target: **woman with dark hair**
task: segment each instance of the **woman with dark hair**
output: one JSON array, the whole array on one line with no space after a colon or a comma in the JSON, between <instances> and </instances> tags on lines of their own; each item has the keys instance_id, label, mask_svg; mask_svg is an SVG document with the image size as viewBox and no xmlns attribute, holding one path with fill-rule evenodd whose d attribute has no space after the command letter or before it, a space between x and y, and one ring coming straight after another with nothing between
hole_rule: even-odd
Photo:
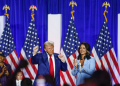
<instances>
[{"instance_id":1,"label":"woman with dark hair","mask_svg":"<svg viewBox=\"0 0 120 86\"><path fill-rule=\"evenodd\" d=\"M11 75L11 66L8 64L7 64L4 62L5 56L3 52L0 52L0 82L2 86L8 86L6 85L8 81L9 79L10 81Z\"/></svg>"},{"instance_id":2,"label":"woman with dark hair","mask_svg":"<svg viewBox=\"0 0 120 86\"><path fill-rule=\"evenodd\" d=\"M77 74L76 85L77 86L84 83L84 79L87 78L91 77L91 76L93 73L95 69L95 59L94 58L90 56L90 45L87 43L83 42L82 44L81 42L79 49L78 50L79 54L77 59L74 59L73 64L74 66L71 73L72 73L73 76L76 76Z\"/></svg>"}]
</instances>

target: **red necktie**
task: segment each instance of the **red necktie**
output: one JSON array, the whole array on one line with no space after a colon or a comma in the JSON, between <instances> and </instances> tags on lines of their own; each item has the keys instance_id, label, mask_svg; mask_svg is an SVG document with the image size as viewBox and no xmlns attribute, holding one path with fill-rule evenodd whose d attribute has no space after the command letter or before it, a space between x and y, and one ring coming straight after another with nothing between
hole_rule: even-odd
<instances>
[{"instance_id":1,"label":"red necktie","mask_svg":"<svg viewBox=\"0 0 120 86\"><path fill-rule=\"evenodd\" d=\"M51 56L51 54L49 59L50 69L50 74L53 78L54 81L54 67L53 62Z\"/></svg>"}]
</instances>

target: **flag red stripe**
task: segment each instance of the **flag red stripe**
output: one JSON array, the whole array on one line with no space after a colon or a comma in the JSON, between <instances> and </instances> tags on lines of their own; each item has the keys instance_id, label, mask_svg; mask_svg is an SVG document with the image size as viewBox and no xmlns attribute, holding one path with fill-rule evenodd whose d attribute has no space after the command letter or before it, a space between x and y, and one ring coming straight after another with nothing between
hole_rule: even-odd
<instances>
[{"instance_id":1,"label":"flag red stripe","mask_svg":"<svg viewBox=\"0 0 120 86\"><path fill-rule=\"evenodd\" d=\"M14 50L14 52L18 59L18 56L16 50Z\"/></svg>"},{"instance_id":2,"label":"flag red stripe","mask_svg":"<svg viewBox=\"0 0 120 86\"><path fill-rule=\"evenodd\" d=\"M12 54L13 53L9 54L9 56L11 60L15 67L16 69L18 65L15 60Z\"/></svg>"},{"instance_id":3,"label":"flag red stripe","mask_svg":"<svg viewBox=\"0 0 120 86\"><path fill-rule=\"evenodd\" d=\"M106 70L102 61L103 60L100 60L101 64L102 71L103 70L105 70L106 72Z\"/></svg>"},{"instance_id":4,"label":"flag red stripe","mask_svg":"<svg viewBox=\"0 0 120 86\"><path fill-rule=\"evenodd\" d=\"M63 85L64 84L66 83L65 78L62 72L63 71L60 71L60 75L63 81Z\"/></svg>"},{"instance_id":5,"label":"flag red stripe","mask_svg":"<svg viewBox=\"0 0 120 86\"><path fill-rule=\"evenodd\" d=\"M118 72L119 74L120 72L119 71L119 67L117 62L113 54L112 50L109 50L110 56L113 58L111 58Z\"/></svg>"},{"instance_id":6,"label":"flag red stripe","mask_svg":"<svg viewBox=\"0 0 120 86\"><path fill-rule=\"evenodd\" d=\"M31 63L31 58L29 59L28 60L35 73L36 74L37 74L37 70L36 66Z\"/></svg>"},{"instance_id":7,"label":"flag red stripe","mask_svg":"<svg viewBox=\"0 0 120 86\"><path fill-rule=\"evenodd\" d=\"M34 79L34 78L31 73L28 67L25 67L25 69L28 74L30 78L30 79Z\"/></svg>"},{"instance_id":8,"label":"flag red stripe","mask_svg":"<svg viewBox=\"0 0 120 86\"><path fill-rule=\"evenodd\" d=\"M9 64L6 58L4 60L5 63ZM11 74L13 74L14 73L12 69L11 70Z\"/></svg>"},{"instance_id":9,"label":"flag red stripe","mask_svg":"<svg viewBox=\"0 0 120 86\"><path fill-rule=\"evenodd\" d=\"M73 68L72 61L71 63L70 57L66 60L68 60L69 65L71 69Z\"/></svg>"},{"instance_id":10,"label":"flag red stripe","mask_svg":"<svg viewBox=\"0 0 120 86\"><path fill-rule=\"evenodd\" d=\"M6 58L4 60L5 63L9 64Z\"/></svg>"},{"instance_id":11,"label":"flag red stripe","mask_svg":"<svg viewBox=\"0 0 120 86\"><path fill-rule=\"evenodd\" d=\"M95 62L95 66L96 70L100 70L100 69L96 61Z\"/></svg>"},{"instance_id":12,"label":"flag red stripe","mask_svg":"<svg viewBox=\"0 0 120 86\"><path fill-rule=\"evenodd\" d=\"M93 53L91 53L91 56L94 57Z\"/></svg>"},{"instance_id":13,"label":"flag red stripe","mask_svg":"<svg viewBox=\"0 0 120 86\"><path fill-rule=\"evenodd\" d=\"M76 86L75 85L76 82L73 82L73 81L70 74L69 73L68 68L66 72L66 73L68 77L70 82L71 82L72 86Z\"/></svg>"},{"instance_id":14,"label":"flag red stripe","mask_svg":"<svg viewBox=\"0 0 120 86\"><path fill-rule=\"evenodd\" d=\"M112 76L115 83L117 84L118 82L118 80L117 80L113 71L108 60L108 58L106 54L104 56L108 66ZM112 57L111 56L111 58L112 58Z\"/></svg>"},{"instance_id":15,"label":"flag red stripe","mask_svg":"<svg viewBox=\"0 0 120 86\"><path fill-rule=\"evenodd\" d=\"M25 69L27 73L29 76L29 78L34 79L34 78L31 73L29 69L27 68L29 67L25 67ZM23 60L24 59L21 53L20 55L20 59Z\"/></svg>"},{"instance_id":16,"label":"flag red stripe","mask_svg":"<svg viewBox=\"0 0 120 86\"><path fill-rule=\"evenodd\" d=\"M99 70L100 69L98 65L96 59L95 62L95 66L96 70ZM95 58L92 52L91 55L92 56Z\"/></svg>"},{"instance_id":17,"label":"flag red stripe","mask_svg":"<svg viewBox=\"0 0 120 86\"><path fill-rule=\"evenodd\" d=\"M74 57L75 60L77 57L75 53L71 55Z\"/></svg>"},{"instance_id":18,"label":"flag red stripe","mask_svg":"<svg viewBox=\"0 0 120 86\"><path fill-rule=\"evenodd\" d=\"M72 86L76 86L75 85L76 82L74 82L71 76L69 71L68 70L67 68L66 74ZM70 59L72 57L70 57L66 60L68 61L68 64L72 70L73 66L73 65ZM63 81L63 83L67 83L67 80L66 82L65 77L61 71L60 75ZM74 52L72 55L75 60L76 58L76 54Z\"/></svg>"}]
</instances>

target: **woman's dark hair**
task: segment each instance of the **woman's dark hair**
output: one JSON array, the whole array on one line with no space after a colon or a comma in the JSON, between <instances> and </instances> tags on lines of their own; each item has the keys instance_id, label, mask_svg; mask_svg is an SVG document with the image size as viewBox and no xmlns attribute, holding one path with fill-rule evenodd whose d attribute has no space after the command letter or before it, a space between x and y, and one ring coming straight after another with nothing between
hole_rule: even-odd
<instances>
[{"instance_id":1,"label":"woman's dark hair","mask_svg":"<svg viewBox=\"0 0 120 86\"><path fill-rule=\"evenodd\" d=\"M91 58L90 55L90 51L91 49L89 44L85 42L82 42L80 45L80 47L78 49L79 54L77 59L79 60L80 59L81 61L81 56L80 49L81 45L84 45L87 51L86 56L85 55L84 60L85 58L90 59Z\"/></svg>"}]
</instances>

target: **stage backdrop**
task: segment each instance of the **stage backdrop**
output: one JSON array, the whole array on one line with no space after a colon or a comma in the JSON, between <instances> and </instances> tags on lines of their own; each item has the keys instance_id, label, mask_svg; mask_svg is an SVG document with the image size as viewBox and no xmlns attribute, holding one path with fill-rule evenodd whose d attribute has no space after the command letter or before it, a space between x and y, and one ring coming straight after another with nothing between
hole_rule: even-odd
<instances>
[{"instance_id":1,"label":"stage backdrop","mask_svg":"<svg viewBox=\"0 0 120 86\"><path fill-rule=\"evenodd\" d=\"M4 15L5 11L3 10L2 10L4 5L6 4L10 7L10 11L7 12L11 15L9 15L9 21L11 30L13 35L14 41L18 55L19 56L25 40L31 18L31 10L29 10L29 8L31 5L35 5L37 8L37 12L35 9L35 24L37 31L39 39L39 40L38 44L40 42L42 52L44 52L44 50L43 45L45 41L49 40L49 30L51 34L56 32L57 33L58 31L52 29L52 32L49 28L49 23L48 25L49 19L48 15L51 14L61 14L62 16L62 23L58 25L59 31L60 32L61 30L61 39L58 39L60 40L54 43L62 46L64 41L65 37L68 27L71 16L71 13L72 7L68 5L71 0L0 0L0 16ZM80 42L88 42L90 45L92 50L101 28L103 24L104 18L103 13L105 9L105 7L102 7L103 2L107 1L108 2L110 3L110 9L108 6L108 11L107 18L108 22L107 23L111 38L113 46L113 47L115 50L116 55L119 56L116 54L120 52L119 51L117 52L118 45L117 44L119 38L117 37L119 33L119 30L117 29L119 24L118 21L118 15L120 12L120 0L74 0L77 4L77 8L76 6L74 7L75 13L73 14L75 18L74 22L78 35ZM61 19L59 18L58 22L60 22ZM59 32L59 37L57 38L60 38L60 34ZM60 27L61 25L61 29L60 31ZM4 29L2 28L1 27L2 30L1 31ZM61 43L59 43L60 41L61 40Z\"/></svg>"},{"instance_id":2,"label":"stage backdrop","mask_svg":"<svg viewBox=\"0 0 120 86\"><path fill-rule=\"evenodd\" d=\"M31 12L28 8L32 5L36 5L37 7L37 11L35 11L35 23L39 39L42 50L44 53L43 43L48 40L48 14L61 14L62 16L62 33L61 46L63 43L63 39L64 41L65 36L68 26L71 15L71 13L72 7L68 5L71 0L0 0L0 14L1 16L4 15L5 10L4 12L2 9L5 4L9 5L10 9L11 10L7 12L10 14L9 19L10 25L12 32L16 48L18 55L19 55L25 39L28 28L31 18ZM103 13L105 9L106 8L102 7L103 2L107 1L108 2L110 3L110 9L108 6L108 12L107 16L108 22L108 26L113 45L116 54L117 56L117 35L119 32L117 34L117 16L119 12L120 14L120 0L74 0L77 4L77 8L75 5L74 9L75 11L74 15L75 19L74 21L78 34L81 43L82 42L88 42L92 48L95 43L97 37L102 26L104 19Z\"/></svg>"},{"instance_id":3,"label":"stage backdrop","mask_svg":"<svg viewBox=\"0 0 120 86\"><path fill-rule=\"evenodd\" d=\"M1 36L4 28L5 22L5 16L0 16L0 38Z\"/></svg>"}]
</instances>

